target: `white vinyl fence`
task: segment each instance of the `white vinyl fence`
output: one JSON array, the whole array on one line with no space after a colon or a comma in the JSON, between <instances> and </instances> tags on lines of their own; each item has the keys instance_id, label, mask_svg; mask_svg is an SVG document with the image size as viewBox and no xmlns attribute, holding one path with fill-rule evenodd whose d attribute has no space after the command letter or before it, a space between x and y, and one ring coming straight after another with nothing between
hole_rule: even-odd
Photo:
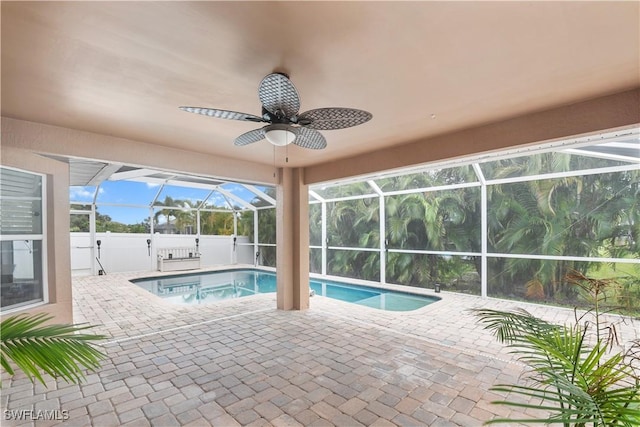
<instances>
[{"instance_id":1,"label":"white vinyl fence","mask_svg":"<svg viewBox=\"0 0 640 427\"><path fill-rule=\"evenodd\" d=\"M254 264L253 244L250 246L248 237L238 236L234 246L233 236L199 236L196 244L196 235L139 234L103 232L94 234L96 239L92 241L90 233L71 232L71 267L73 276L88 275L97 275L102 270L107 273L139 271L157 271L157 250L164 248L191 247L198 246L201 257L201 267L237 264Z\"/></svg>"}]
</instances>

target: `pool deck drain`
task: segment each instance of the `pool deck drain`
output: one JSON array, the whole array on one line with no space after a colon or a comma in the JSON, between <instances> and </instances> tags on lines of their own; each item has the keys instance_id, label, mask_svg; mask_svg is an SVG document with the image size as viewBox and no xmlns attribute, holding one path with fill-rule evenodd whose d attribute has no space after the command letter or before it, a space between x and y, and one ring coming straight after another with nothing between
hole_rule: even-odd
<instances>
[{"instance_id":1,"label":"pool deck drain","mask_svg":"<svg viewBox=\"0 0 640 427\"><path fill-rule=\"evenodd\" d=\"M20 374L11 379L3 375L2 410L64 410L68 421L3 420L3 425L62 426L136 426L335 425L339 426L384 425L477 426L496 416L536 416L538 409L527 409L524 414L489 403L503 397L488 390L494 383L517 382L523 371L506 349L477 324L469 308L511 309L519 306L547 319L561 324L573 320L573 311L441 292L442 300L413 312L387 312L316 296L311 299L311 309L300 312L275 310L275 295L265 294L207 305L177 306L165 302L127 281L136 274L114 274L107 276L73 278L75 321L98 325L94 331L110 336L102 347L108 356L99 372L89 374L83 385L72 385L49 379L46 387L32 383ZM621 334L626 340L637 338L637 325L627 324Z\"/></svg>"}]
</instances>

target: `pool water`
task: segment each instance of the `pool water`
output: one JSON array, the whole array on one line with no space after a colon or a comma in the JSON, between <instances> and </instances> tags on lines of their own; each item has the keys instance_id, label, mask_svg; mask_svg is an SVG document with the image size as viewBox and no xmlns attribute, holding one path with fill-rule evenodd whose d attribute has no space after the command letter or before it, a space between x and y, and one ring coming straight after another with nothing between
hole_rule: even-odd
<instances>
[{"instance_id":1,"label":"pool water","mask_svg":"<svg viewBox=\"0 0 640 427\"><path fill-rule=\"evenodd\" d=\"M208 303L258 294L276 292L276 274L254 270L226 270L217 272L183 274L156 278L145 278L131 280L138 286L172 303L192 305ZM387 311L411 311L432 303L440 299L435 297L393 291L321 279L310 279L310 287L314 294Z\"/></svg>"}]
</instances>

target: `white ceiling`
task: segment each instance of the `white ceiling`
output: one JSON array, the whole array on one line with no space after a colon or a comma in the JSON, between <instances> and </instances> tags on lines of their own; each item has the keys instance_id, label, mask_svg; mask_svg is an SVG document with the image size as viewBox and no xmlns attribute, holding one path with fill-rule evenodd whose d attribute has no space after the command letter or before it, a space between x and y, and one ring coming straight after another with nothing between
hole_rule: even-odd
<instances>
[{"instance_id":1,"label":"white ceiling","mask_svg":"<svg viewBox=\"0 0 640 427\"><path fill-rule=\"evenodd\" d=\"M246 147L234 147L233 138L258 126L251 123L215 119L179 111L178 106L189 105L226 109L261 115L256 89L263 76L274 71L286 71L301 95L302 111L333 106L364 109L374 114L371 122L349 129L324 132L329 148L319 151L298 148L278 149L275 162L281 166L287 153L290 166L306 166L339 159L452 131L640 87L640 2L10 2L2 1L2 116L67 127L265 164L274 164L274 149L265 140Z\"/></svg>"}]
</instances>

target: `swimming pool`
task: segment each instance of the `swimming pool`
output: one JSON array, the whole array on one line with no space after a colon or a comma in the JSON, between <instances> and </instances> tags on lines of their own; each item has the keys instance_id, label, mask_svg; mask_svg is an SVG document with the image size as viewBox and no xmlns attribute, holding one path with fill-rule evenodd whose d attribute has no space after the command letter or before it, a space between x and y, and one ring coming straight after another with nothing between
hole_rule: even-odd
<instances>
[{"instance_id":1,"label":"swimming pool","mask_svg":"<svg viewBox=\"0 0 640 427\"><path fill-rule=\"evenodd\" d=\"M243 270L228 270L213 272L184 274L151 278L132 279L131 281L140 287L172 303L193 305L209 303L263 293L272 293L276 291L276 274L257 270L245 269ZM392 311L411 311L432 303L441 298L387 290L320 279L310 279L310 288L315 294L383 310Z\"/></svg>"}]
</instances>

